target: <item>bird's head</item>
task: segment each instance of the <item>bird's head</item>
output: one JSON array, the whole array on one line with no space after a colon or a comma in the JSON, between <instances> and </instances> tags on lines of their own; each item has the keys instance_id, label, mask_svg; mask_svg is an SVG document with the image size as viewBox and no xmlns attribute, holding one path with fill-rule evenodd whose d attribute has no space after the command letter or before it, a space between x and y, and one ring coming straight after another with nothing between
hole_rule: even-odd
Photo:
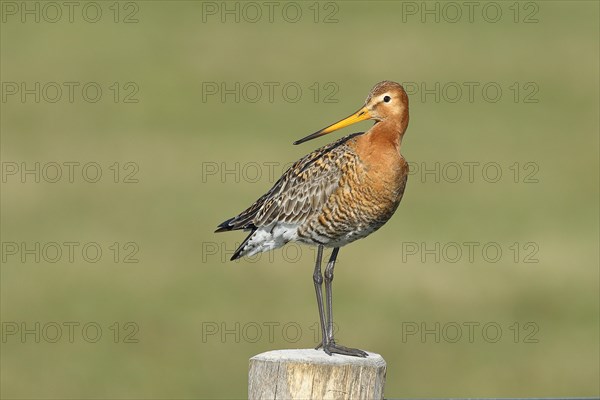
<instances>
[{"instance_id":1,"label":"bird's head","mask_svg":"<svg viewBox=\"0 0 600 400\"><path fill-rule=\"evenodd\" d=\"M300 144L335 131L361 121L372 119L377 123L386 121L397 122L405 126L408 121L408 97L403 87L398 83L391 81L382 81L374 86L367 98L363 107L348 117L295 142L293 144Z\"/></svg>"}]
</instances>

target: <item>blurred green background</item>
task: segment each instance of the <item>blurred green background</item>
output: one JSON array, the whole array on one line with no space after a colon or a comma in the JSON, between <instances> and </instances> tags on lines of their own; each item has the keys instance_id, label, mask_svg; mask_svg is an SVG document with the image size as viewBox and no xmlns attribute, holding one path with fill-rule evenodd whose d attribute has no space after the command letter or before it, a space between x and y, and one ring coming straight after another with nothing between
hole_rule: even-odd
<instances>
[{"instance_id":1,"label":"blurred green background","mask_svg":"<svg viewBox=\"0 0 600 400\"><path fill-rule=\"evenodd\" d=\"M1 51L2 108L1 119L2 194L1 343L1 394L3 398L243 398L246 394L248 357L273 349L314 347L317 315L312 280L314 249L297 246L233 263L227 260L244 233L212 234L217 224L243 210L270 187L284 166L326 142L370 126L368 122L299 147L290 143L351 113L361 105L373 84L385 79L440 87L438 102L434 95L410 94L411 119L402 154L415 165L403 201L392 220L376 234L341 250L334 285L334 306L339 342L382 354L388 363L386 397L434 397L599 396L599 233L598 229L599 7L596 1L501 2L498 22L486 2L478 3L471 22L462 2L460 19L445 3L427 2L277 2L270 22L265 3L256 3L263 13L257 22L254 10L236 2L142 1L97 3L103 13L96 24L85 20L94 18L94 10L79 2L70 23L67 13L54 23L55 11L41 2L2 2ZM87 183L77 168L71 184L63 162L98 163L103 173L98 183ZM206 90L223 82L230 88L251 83L236 103L234 95L210 95ZM56 103L50 82L79 82L71 103L66 89ZM102 87L102 97L95 104L82 98L81 87L91 81ZM80 251L85 243L97 243L103 251L98 263L87 262ZM10 93L23 82L31 89L40 81L40 101ZM501 166L502 178L493 184L481 168L486 162ZM480 250L488 242L502 249L498 262L487 261ZM465 166L457 183L450 166L478 163L470 183ZM22 3L35 10L40 9L40 23L28 16L21 22ZM19 170L33 167L40 162L40 182ZM40 244L40 263L22 251ZM51 242L59 243L64 253L56 262L47 262L54 257ZM54 162L62 165L63 178L52 184ZM421 174L422 167L434 168L437 161L441 177ZM78 243L71 263L64 242ZM479 243L470 261L464 242ZM478 83L470 102L464 82ZM264 82L277 82L271 103ZM439 17L421 13L422 7L439 8ZM238 23L233 15L219 15L226 8L240 11ZM493 329L482 334L485 323L503 329L499 337ZM453 242L464 251L454 263ZM438 244L440 261L426 252ZM462 336L453 344L455 325L462 327ZM499 85L503 95L494 103L490 99ZM471 341L465 323L477 324ZM466 90L454 103L456 84ZM303 90L297 101L291 101L296 86ZM438 334L421 335L421 328L437 330ZM481 87L493 82L486 99ZM254 101L256 84L265 91ZM57 324L63 334L53 344ZM73 339L65 324L75 323ZM128 253L137 263L125 263ZM22 328L35 331L22 337Z\"/></svg>"}]
</instances>

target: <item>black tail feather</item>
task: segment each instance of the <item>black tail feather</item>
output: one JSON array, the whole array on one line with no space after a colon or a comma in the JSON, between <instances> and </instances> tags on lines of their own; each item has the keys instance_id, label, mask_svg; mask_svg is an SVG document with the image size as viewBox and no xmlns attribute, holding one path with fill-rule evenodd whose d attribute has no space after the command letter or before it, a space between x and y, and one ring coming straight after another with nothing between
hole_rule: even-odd
<instances>
[{"instance_id":1,"label":"black tail feather","mask_svg":"<svg viewBox=\"0 0 600 400\"><path fill-rule=\"evenodd\" d=\"M240 253L242 252L247 243L253 235L255 231L255 228L245 239L237 249L232 256L230 260L231 261L233 261L241 257Z\"/></svg>"},{"instance_id":2,"label":"black tail feather","mask_svg":"<svg viewBox=\"0 0 600 400\"><path fill-rule=\"evenodd\" d=\"M235 219L235 217L227 220L218 225L217 230L216 228L215 233L229 231L233 230L235 228L229 223Z\"/></svg>"},{"instance_id":3,"label":"black tail feather","mask_svg":"<svg viewBox=\"0 0 600 400\"><path fill-rule=\"evenodd\" d=\"M218 225L217 230L216 228L215 233L242 229L247 230L252 229L251 233L250 233L236 250L230 260L233 261L237 259L242 257L241 253L248 242L256 230L256 227L253 226L245 228L236 223L237 216L227 220Z\"/></svg>"},{"instance_id":4,"label":"black tail feather","mask_svg":"<svg viewBox=\"0 0 600 400\"><path fill-rule=\"evenodd\" d=\"M254 229L258 228L251 222L251 217L247 216L243 216L241 219L240 216L236 216L225 221L220 224L215 231L215 233L236 230L247 230Z\"/></svg>"}]
</instances>

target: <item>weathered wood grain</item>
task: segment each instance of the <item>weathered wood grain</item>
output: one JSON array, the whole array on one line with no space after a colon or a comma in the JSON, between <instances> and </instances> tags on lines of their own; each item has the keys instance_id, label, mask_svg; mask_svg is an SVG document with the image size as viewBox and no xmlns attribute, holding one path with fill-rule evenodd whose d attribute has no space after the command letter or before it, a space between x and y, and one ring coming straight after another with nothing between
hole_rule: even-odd
<instances>
[{"instance_id":1,"label":"weathered wood grain","mask_svg":"<svg viewBox=\"0 0 600 400\"><path fill-rule=\"evenodd\" d=\"M250 358L249 373L248 398L253 400L262 399L383 399L386 370L385 360L378 354L372 353L366 358L345 356L336 354L329 356L320 350L308 349L268 351Z\"/></svg>"}]
</instances>

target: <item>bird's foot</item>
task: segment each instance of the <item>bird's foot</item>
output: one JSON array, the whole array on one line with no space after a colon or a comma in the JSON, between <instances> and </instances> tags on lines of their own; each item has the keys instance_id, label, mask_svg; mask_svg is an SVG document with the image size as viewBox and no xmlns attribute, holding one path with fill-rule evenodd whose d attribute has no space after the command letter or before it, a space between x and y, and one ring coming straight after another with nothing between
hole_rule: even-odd
<instances>
[{"instance_id":1,"label":"bird's foot","mask_svg":"<svg viewBox=\"0 0 600 400\"><path fill-rule=\"evenodd\" d=\"M369 355L364 351L359 349L351 348L346 347L335 343L336 342L331 342L324 345L320 345L316 348L317 350L321 348L325 351L325 353L331 356L333 354L340 354L350 356L366 358Z\"/></svg>"}]
</instances>

